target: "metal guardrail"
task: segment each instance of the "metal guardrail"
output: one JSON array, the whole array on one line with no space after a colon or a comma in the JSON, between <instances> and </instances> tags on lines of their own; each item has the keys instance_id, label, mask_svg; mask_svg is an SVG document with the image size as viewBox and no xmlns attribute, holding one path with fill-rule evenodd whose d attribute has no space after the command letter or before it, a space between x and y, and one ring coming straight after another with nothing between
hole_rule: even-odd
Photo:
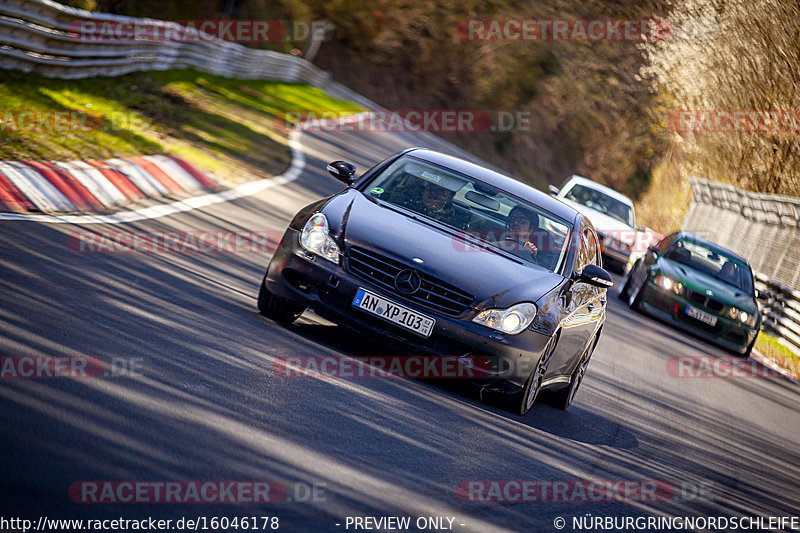
<instances>
[{"instance_id":1,"label":"metal guardrail","mask_svg":"<svg viewBox=\"0 0 800 533\"><path fill-rule=\"evenodd\" d=\"M759 273L755 273L755 287L770 298L766 301L759 301L759 307L763 316L762 329L766 332L781 339L788 348L800 355L800 293Z\"/></svg>"},{"instance_id":2,"label":"metal guardrail","mask_svg":"<svg viewBox=\"0 0 800 533\"><path fill-rule=\"evenodd\" d=\"M191 68L218 75L243 79L266 79L307 84L320 88L335 97L353 102L371 111L387 111L378 104L334 81L331 75L302 58L267 50L254 49L203 34L203 40L187 42L172 40L100 40L80 39L79 27L83 22L127 24L162 29L168 24L181 28L178 24L152 19L146 19L91 12L66 6L50 0L0 0L0 69L12 69L38 73L46 77L70 79L103 76L120 76L131 72ZM489 166L471 154L428 132L415 132L415 138L425 140L420 144ZM158 35L169 35L162 31Z\"/></svg>"},{"instance_id":3,"label":"metal guardrail","mask_svg":"<svg viewBox=\"0 0 800 533\"><path fill-rule=\"evenodd\" d=\"M800 291L796 290L800 284L800 198L748 191L723 183L697 178L689 178L694 197L682 225L683 229L707 238L747 258L755 272L756 288L770 296L768 302L759 301L759 307L764 317L762 328L766 332L779 338L790 349L800 355Z\"/></svg>"}]
</instances>

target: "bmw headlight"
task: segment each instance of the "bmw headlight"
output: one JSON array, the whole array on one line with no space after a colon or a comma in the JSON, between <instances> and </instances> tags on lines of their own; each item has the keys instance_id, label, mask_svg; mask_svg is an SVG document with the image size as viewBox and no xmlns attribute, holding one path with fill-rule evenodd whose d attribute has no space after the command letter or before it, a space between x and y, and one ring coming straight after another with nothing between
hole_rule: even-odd
<instances>
[{"instance_id":1,"label":"bmw headlight","mask_svg":"<svg viewBox=\"0 0 800 533\"><path fill-rule=\"evenodd\" d=\"M520 303L505 309L488 309L481 312L471 321L505 333L512 334L518 334L527 328L536 316L537 310L536 306L531 303Z\"/></svg>"},{"instance_id":2,"label":"bmw headlight","mask_svg":"<svg viewBox=\"0 0 800 533\"><path fill-rule=\"evenodd\" d=\"M754 327L756 319L755 315L731 306L727 315L734 320L737 320L742 323L750 327Z\"/></svg>"},{"instance_id":3,"label":"bmw headlight","mask_svg":"<svg viewBox=\"0 0 800 533\"><path fill-rule=\"evenodd\" d=\"M685 294L685 290L684 286L680 283L667 276L661 275L657 275L653 280L655 284L665 291L670 292L682 296Z\"/></svg>"},{"instance_id":4,"label":"bmw headlight","mask_svg":"<svg viewBox=\"0 0 800 533\"><path fill-rule=\"evenodd\" d=\"M304 227L300 236L300 243L303 248L330 261L338 264L340 252L339 248L335 241L329 236L329 227L328 222L324 214L320 213L316 213L309 218Z\"/></svg>"}]
</instances>

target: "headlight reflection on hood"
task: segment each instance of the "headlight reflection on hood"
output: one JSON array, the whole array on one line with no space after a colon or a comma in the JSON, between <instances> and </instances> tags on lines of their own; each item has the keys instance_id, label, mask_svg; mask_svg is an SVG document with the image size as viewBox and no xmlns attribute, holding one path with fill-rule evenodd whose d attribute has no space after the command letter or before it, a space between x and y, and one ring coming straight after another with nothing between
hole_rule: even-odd
<instances>
[{"instance_id":1,"label":"headlight reflection on hood","mask_svg":"<svg viewBox=\"0 0 800 533\"><path fill-rule=\"evenodd\" d=\"M328 222L324 214L318 212L311 216L304 226L300 236L300 243L305 249L330 261L338 264L340 252L337 243L329 236L329 227Z\"/></svg>"},{"instance_id":2,"label":"headlight reflection on hood","mask_svg":"<svg viewBox=\"0 0 800 533\"><path fill-rule=\"evenodd\" d=\"M536 306L531 303L521 303L512 306L506 309L488 309L481 312L471 321L508 334L518 334L527 328L536 316L537 310Z\"/></svg>"}]
</instances>

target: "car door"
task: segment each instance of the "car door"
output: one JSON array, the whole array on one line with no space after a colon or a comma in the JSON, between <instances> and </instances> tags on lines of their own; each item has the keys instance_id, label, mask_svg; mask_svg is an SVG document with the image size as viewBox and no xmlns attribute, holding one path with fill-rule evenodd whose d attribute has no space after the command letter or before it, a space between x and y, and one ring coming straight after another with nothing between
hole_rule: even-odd
<instances>
[{"instance_id":1,"label":"car door","mask_svg":"<svg viewBox=\"0 0 800 533\"><path fill-rule=\"evenodd\" d=\"M597 322L602 315L601 290L604 296L604 291L587 283L575 280L570 285L565 296L565 301L567 313L561 325L562 331L558 349L550 365L555 365L553 374L569 375L585 349L597 326ZM572 271L573 276L579 274L588 263L600 264L596 234L590 225L582 218L579 228L578 247Z\"/></svg>"}]
</instances>

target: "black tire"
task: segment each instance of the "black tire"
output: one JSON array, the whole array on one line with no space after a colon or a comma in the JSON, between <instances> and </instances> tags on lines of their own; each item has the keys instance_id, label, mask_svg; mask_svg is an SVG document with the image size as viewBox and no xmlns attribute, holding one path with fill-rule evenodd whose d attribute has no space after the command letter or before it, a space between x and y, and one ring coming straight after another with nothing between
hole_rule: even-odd
<instances>
[{"instance_id":1,"label":"black tire","mask_svg":"<svg viewBox=\"0 0 800 533\"><path fill-rule=\"evenodd\" d=\"M624 281L617 295L619 299L623 301L627 299L630 286L631 280L635 271L638 266L638 260L631 268L627 276L624 277Z\"/></svg>"},{"instance_id":2,"label":"black tire","mask_svg":"<svg viewBox=\"0 0 800 533\"><path fill-rule=\"evenodd\" d=\"M512 411L520 415L525 415L530 411L539 395L544 376L557 342L557 336L553 336L550 341L538 363L536 368L531 374L522 390L511 397Z\"/></svg>"},{"instance_id":3,"label":"black tire","mask_svg":"<svg viewBox=\"0 0 800 533\"><path fill-rule=\"evenodd\" d=\"M275 295L268 290L263 279L258 296L258 309L261 314L280 323L290 324L296 320L302 313L305 309L305 307L289 300Z\"/></svg>"},{"instance_id":4,"label":"black tire","mask_svg":"<svg viewBox=\"0 0 800 533\"><path fill-rule=\"evenodd\" d=\"M623 284L617 294L617 297L621 300L625 301L627 297L627 294L630 288L630 276L628 276L625 280Z\"/></svg>"},{"instance_id":5,"label":"black tire","mask_svg":"<svg viewBox=\"0 0 800 533\"><path fill-rule=\"evenodd\" d=\"M582 382L598 339L598 337L595 337L582 355L571 377L569 385L557 391L551 396L550 403L554 406L559 408L565 411L571 405Z\"/></svg>"},{"instance_id":6,"label":"black tire","mask_svg":"<svg viewBox=\"0 0 800 533\"><path fill-rule=\"evenodd\" d=\"M628 295L627 299L629 307L634 310L641 312L642 308L641 304L643 299L647 283L647 279L645 278L640 286L632 293Z\"/></svg>"},{"instance_id":7,"label":"black tire","mask_svg":"<svg viewBox=\"0 0 800 533\"><path fill-rule=\"evenodd\" d=\"M747 347L744 353L738 353L736 354L746 359L749 358L753 349L755 344L758 337L758 333L756 333L756 335L753 340Z\"/></svg>"}]
</instances>

